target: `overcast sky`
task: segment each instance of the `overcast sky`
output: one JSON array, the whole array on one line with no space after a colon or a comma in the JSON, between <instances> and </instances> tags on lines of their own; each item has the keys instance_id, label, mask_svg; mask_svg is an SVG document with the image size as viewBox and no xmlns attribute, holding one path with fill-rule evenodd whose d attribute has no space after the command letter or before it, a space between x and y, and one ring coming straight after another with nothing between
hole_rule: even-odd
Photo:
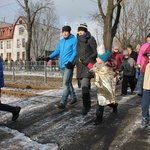
<instances>
[{"instance_id":1,"label":"overcast sky","mask_svg":"<svg viewBox=\"0 0 150 150\"><path fill-rule=\"evenodd\" d=\"M55 4L57 13L58 13L59 17L59 27L61 28L64 24L67 21L72 28L72 33L75 34L76 34L77 28L77 23L87 23L89 31L91 31L91 35L95 35L95 31L97 27L98 30L100 35L100 26L99 28L96 24L96 22L92 22L89 18L89 13L95 12L96 9L97 11L97 4L93 2L90 0L53 0ZM14 20L15 22L18 15L18 10L19 8L15 0L1 0L0 7L0 21L3 21L5 17L5 21L9 23L14 23ZM35 1L37 0L33 0L31 1ZM100 37L101 39L101 36Z\"/></svg>"}]
</instances>

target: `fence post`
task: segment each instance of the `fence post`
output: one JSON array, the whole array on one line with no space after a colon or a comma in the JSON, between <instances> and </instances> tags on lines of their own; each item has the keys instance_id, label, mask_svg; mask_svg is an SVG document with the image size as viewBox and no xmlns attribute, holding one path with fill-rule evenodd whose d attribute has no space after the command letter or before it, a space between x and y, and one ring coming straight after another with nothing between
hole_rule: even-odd
<instances>
[{"instance_id":1,"label":"fence post","mask_svg":"<svg viewBox=\"0 0 150 150\"><path fill-rule=\"evenodd\" d=\"M47 63L48 62L44 61L44 83L47 83L47 69L46 66L47 68Z\"/></svg>"},{"instance_id":2,"label":"fence post","mask_svg":"<svg viewBox=\"0 0 150 150\"><path fill-rule=\"evenodd\" d=\"M12 71L13 75L12 76L12 80L15 81L15 62L13 62L12 65Z\"/></svg>"}]
</instances>

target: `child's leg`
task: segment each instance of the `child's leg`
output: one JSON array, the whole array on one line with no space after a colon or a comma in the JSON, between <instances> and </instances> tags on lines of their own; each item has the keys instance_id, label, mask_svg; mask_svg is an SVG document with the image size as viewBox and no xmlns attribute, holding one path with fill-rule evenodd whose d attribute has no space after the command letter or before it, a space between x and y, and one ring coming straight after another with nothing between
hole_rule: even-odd
<instances>
[{"instance_id":1,"label":"child's leg","mask_svg":"<svg viewBox=\"0 0 150 150\"><path fill-rule=\"evenodd\" d=\"M141 128L144 128L149 126L150 128L149 119L149 112L150 98L150 90L145 90L143 91L142 104L142 115Z\"/></svg>"},{"instance_id":2,"label":"child's leg","mask_svg":"<svg viewBox=\"0 0 150 150\"><path fill-rule=\"evenodd\" d=\"M127 94L127 90L128 80L128 76L124 75L123 75L122 88L122 94L126 95Z\"/></svg>"},{"instance_id":3,"label":"child's leg","mask_svg":"<svg viewBox=\"0 0 150 150\"><path fill-rule=\"evenodd\" d=\"M129 82L131 90L131 92L133 92L135 88L135 79L134 81L135 77L134 76L130 76L129 78Z\"/></svg>"},{"instance_id":4,"label":"child's leg","mask_svg":"<svg viewBox=\"0 0 150 150\"><path fill-rule=\"evenodd\" d=\"M104 106L102 106L98 104L97 104L96 117L95 121L94 119L94 124L92 125L97 125L101 123L103 120L103 118Z\"/></svg>"},{"instance_id":5,"label":"child's leg","mask_svg":"<svg viewBox=\"0 0 150 150\"><path fill-rule=\"evenodd\" d=\"M97 103L96 116L99 118L103 118L104 106L102 106L98 104Z\"/></svg>"},{"instance_id":6,"label":"child's leg","mask_svg":"<svg viewBox=\"0 0 150 150\"><path fill-rule=\"evenodd\" d=\"M142 104L142 117L144 118L148 118L149 120L149 112L150 98L150 90L145 90L143 91Z\"/></svg>"}]
</instances>

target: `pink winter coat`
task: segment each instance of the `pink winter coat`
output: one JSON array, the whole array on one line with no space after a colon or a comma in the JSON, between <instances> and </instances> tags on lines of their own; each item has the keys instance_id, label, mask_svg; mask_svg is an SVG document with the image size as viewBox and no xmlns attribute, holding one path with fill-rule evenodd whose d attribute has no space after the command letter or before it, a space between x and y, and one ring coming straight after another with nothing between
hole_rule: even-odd
<instances>
[{"instance_id":1,"label":"pink winter coat","mask_svg":"<svg viewBox=\"0 0 150 150\"><path fill-rule=\"evenodd\" d=\"M137 64L141 66L140 71L143 72L146 70L142 70L142 66L143 66L145 62L145 58L143 54L144 54L145 51L150 44L148 43L146 43L142 45L139 52L137 60Z\"/></svg>"},{"instance_id":2,"label":"pink winter coat","mask_svg":"<svg viewBox=\"0 0 150 150\"><path fill-rule=\"evenodd\" d=\"M148 56L147 58L146 54L150 53L150 44L148 43L144 44L143 44L141 48L138 56L137 63L138 64L141 66L140 69L140 71L144 73L145 71L146 66L148 62Z\"/></svg>"}]
</instances>

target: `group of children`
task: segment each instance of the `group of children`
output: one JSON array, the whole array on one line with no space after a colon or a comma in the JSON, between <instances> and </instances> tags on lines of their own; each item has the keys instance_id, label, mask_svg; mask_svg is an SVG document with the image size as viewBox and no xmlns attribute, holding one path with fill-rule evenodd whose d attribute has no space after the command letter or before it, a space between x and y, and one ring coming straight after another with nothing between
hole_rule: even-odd
<instances>
[{"instance_id":1,"label":"group of children","mask_svg":"<svg viewBox=\"0 0 150 150\"><path fill-rule=\"evenodd\" d=\"M129 53L128 50L124 50L122 54L123 58L120 62L119 67L117 65L117 62L112 60L111 57L110 52L104 50L104 46L98 46L97 53L98 51L98 56L96 64L93 65L95 66L89 70L95 73L95 84L97 88L97 93L98 105L96 113L96 118L94 122L95 126L96 125L102 122L103 118L104 105L105 106L109 106L113 108L113 112L116 113L118 104L116 102L115 96L116 76L118 72L123 72L123 77L121 95L125 96L127 93L128 83L130 86L131 90L131 94L132 94L136 86L135 79L136 68L138 67L134 58L131 58ZM149 114L150 94L150 45L145 51L143 55L144 55L145 59L145 70L143 90L142 105L142 115L141 128L150 127L149 118ZM116 65L118 69L116 70L115 71Z\"/></svg>"}]
</instances>

